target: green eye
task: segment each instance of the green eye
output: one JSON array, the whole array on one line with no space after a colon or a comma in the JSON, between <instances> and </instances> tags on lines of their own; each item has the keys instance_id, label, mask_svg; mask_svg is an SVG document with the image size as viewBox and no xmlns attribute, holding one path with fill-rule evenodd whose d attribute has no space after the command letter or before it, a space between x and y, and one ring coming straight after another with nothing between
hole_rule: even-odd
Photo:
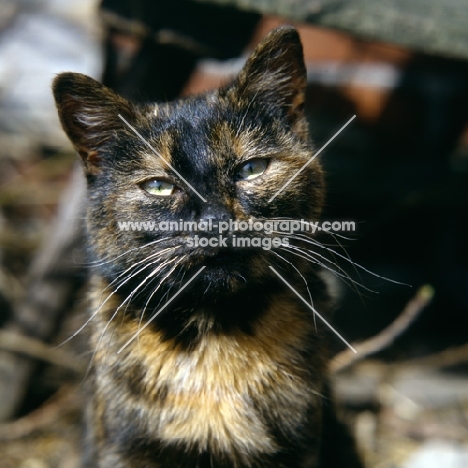
<instances>
[{"instance_id":1,"label":"green eye","mask_svg":"<svg viewBox=\"0 0 468 468\"><path fill-rule=\"evenodd\" d=\"M238 180L251 180L256 178L263 174L267 167L268 163L268 159L252 159L242 166L239 170L237 175Z\"/></svg>"},{"instance_id":2,"label":"green eye","mask_svg":"<svg viewBox=\"0 0 468 468\"><path fill-rule=\"evenodd\" d=\"M141 186L145 191L153 195L164 196L171 196L174 192L175 186L167 181L156 179L152 179L142 183Z\"/></svg>"}]
</instances>

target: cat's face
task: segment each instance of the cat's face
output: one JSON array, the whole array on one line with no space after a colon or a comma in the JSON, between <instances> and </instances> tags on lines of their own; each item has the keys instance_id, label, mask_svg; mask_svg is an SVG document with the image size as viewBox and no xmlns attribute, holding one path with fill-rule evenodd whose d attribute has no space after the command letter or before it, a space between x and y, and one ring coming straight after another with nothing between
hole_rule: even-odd
<instances>
[{"instance_id":1,"label":"cat's face","mask_svg":"<svg viewBox=\"0 0 468 468\"><path fill-rule=\"evenodd\" d=\"M169 287L204 265L201 290L211 289L216 295L238 291L249 281L254 283L270 273L268 265L277 262L277 254L288 257L288 252L281 252L281 248L233 247L233 236L269 239L280 235L263 231L223 232L224 246L216 222L223 221L269 220L282 218L316 220L322 203L322 176L319 163L314 161L283 189L284 185L312 156L303 108L306 77L299 37L293 28L282 28L271 33L257 48L233 84L211 93L167 104L133 105L92 79L80 74L66 73L58 76L54 83L54 92L62 125L83 160L88 181L88 230L93 260L101 263L101 273L109 280L129 278L123 289L140 284L140 292L151 282L157 286L163 278ZM202 219L214 222L213 232L191 232L173 228L167 231L123 230L121 222L198 222ZM195 243L195 234L208 238L217 238L220 245L201 247Z\"/></svg>"}]
</instances>

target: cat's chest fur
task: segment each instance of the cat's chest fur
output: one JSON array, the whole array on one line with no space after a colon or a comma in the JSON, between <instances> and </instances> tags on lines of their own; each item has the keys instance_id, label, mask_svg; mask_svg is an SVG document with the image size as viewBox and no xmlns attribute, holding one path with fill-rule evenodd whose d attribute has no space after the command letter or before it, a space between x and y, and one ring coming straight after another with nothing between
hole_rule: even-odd
<instances>
[{"instance_id":1,"label":"cat's chest fur","mask_svg":"<svg viewBox=\"0 0 468 468\"><path fill-rule=\"evenodd\" d=\"M126 349L117 355L119 348L138 331L140 324L134 320L123 321L119 326L119 337L114 336L115 330L106 326L107 320L94 322L92 343L98 350L95 356L94 386L105 402L106 415L95 411L96 423L106 435L110 446L119 445L121 436L120 426L125 425L127 429L126 440L147 441L147 450L172 453L176 446L181 453L193 450L199 454L192 462L202 465L200 454L210 453L210 463L218 466L309 466L305 460L318 457L316 448L294 462L294 457L285 465L274 455L285 450L286 439L296 439L298 446L303 445L305 435L312 447L320 436L322 388L323 359L310 359L311 343L319 344L313 337L314 331L304 312L297 307L288 295L280 294L271 306L265 321L260 320L248 334L239 329L226 333L210 332L189 350L166 338L155 329L143 330L134 346ZM122 301L112 297L101 311L103 318L113 313ZM126 466L134 466L131 457L124 458ZM99 450L104 454L110 449L105 443ZM100 286L95 295L102 302ZM225 459L227 453L232 459L229 465ZM144 463L150 463L150 456Z\"/></svg>"}]
</instances>

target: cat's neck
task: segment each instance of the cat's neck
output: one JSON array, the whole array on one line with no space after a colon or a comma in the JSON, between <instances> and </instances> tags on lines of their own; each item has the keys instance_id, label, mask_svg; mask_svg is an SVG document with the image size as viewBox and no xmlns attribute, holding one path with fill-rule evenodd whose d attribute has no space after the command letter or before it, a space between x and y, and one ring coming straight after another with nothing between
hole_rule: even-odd
<instances>
[{"instance_id":1,"label":"cat's neck","mask_svg":"<svg viewBox=\"0 0 468 468\"><path fill-rule=\"evenodd\" d=\"M219 353L236 354L239 360L248 360L250 356L267 355L270 362L290 362L298 359L295 352L303 355L305 350L321 346L321 335L317 330L311 313L297 302L292 294L287 291L279 291L267 302L258 304L264 309L257 311L255 319L247 327L233 325L227 329L217 326L216 319L211 306L206 305L190 310L190 316L180 328L180 333L184 332L183 328L193 327L197 336L192 335L190 346L186 346L183 340L178 339L175 332L171 333L164 329L166 322L155 321L145 327L146 320L151 319L151 311L145 311L149 316L142 317L143 310L136 309L130 304L102 278L95 276L91 282L91 312L94 316L92 322L94 346L118 352L131 338L136 337L123 353L137 352L145 355L144 348L148 346L148 355L154 355L154 350L158 347L165 352L171 348L176 353L197 356L209 363L211 354L219 360ZM179 320L172 315L169 307L160 314L167 314L172 322ZM215 311L217 316L221 318L225 311L220 304L221 309ZM114 333L114 327L118 327L118 333ZM240 309L243 304L234 304Z\"/></svg>"}]
</instances>

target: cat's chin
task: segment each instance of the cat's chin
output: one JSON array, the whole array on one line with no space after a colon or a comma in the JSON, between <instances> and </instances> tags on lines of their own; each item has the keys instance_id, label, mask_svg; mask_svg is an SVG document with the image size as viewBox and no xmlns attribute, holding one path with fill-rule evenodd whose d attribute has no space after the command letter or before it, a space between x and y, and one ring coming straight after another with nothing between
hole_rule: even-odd
<instances>
[{"instance_id":1,"label":"cat's chin","mask_svg":"<svg viewBox=\"0 0 468 468\"><path fill-rule=\"evenodd\" d=\"M203 273L201 280L207 287L206 292L210 290L218 296L230 295L243 290L248 287L248 280L239 269L230 268L225 265L219 264L215 265L211 265L206 267Z\"/></svg>"},{"instance_id":2,"label":"cat's chin","mask_svg":"<svg viewBox=\"0 0 468 468\"><path fill-rule=\"evenodd\" d=\"M203 269L196 280L196 284L198 284L205 297L210 296L214 299L219 298L233 296L254 286L256 282L252 273L254 269L254 259L258 256L253 251L248 254L239 254L239 252L221 252L217 255L205 256L197 260L197 266L193 267L194 272L199 271L203 266Z\"/></svg>"}]
</instances>

